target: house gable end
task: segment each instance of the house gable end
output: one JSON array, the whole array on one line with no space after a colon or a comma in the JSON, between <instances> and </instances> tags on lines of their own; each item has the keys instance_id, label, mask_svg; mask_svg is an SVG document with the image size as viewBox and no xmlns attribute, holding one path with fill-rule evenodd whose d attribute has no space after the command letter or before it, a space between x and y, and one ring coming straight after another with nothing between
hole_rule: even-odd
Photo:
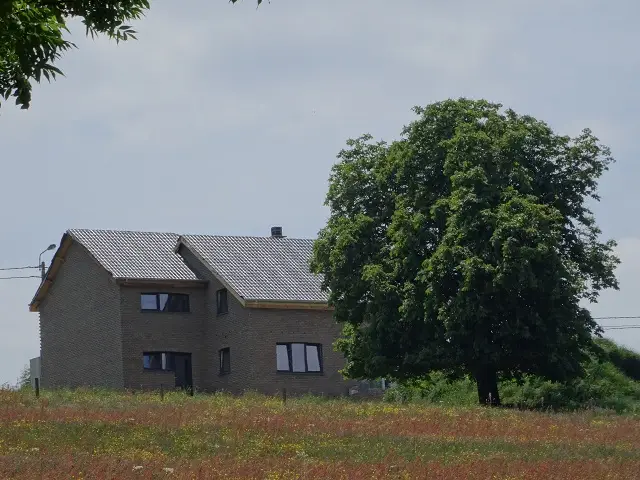
<instances>
[{"instance_id":1,"label":"house gable end","mask_svg":"<svg viewBox=\"0 0 640 480\"><path fill-rule=\"evenodd\" d=\"M194 269L197 271L198 267L206 270L232 295L241 306L245 307L246 303L244 298L212 267L196 250L192 248L184 238L180 236L173 251L177 254L181 256L189 268ZM183 248L187 250L193 259L198 262L198 266L190 266L190 259L185 257L182 252L184 251Z\"/></svg>"},{"instance_id":2,"label":"house gable end","mask_svg":"<svg viewBox=\"0 0 640 480\"><path fill-rule=\"evenodd\" d=\"M93 262L98 267L104 271L113 278L112 273L107 270L91 253L82 243L75 240L71 234L67 231L62 237L60 244L53 257L47 270L44 278L37 290L32 300L29 305L30 312L38 312L41 304L45 301L50 290L60 270L65 264L68 251L74 245L80 247L84 252Z\"/></svg>"}]
</instances>

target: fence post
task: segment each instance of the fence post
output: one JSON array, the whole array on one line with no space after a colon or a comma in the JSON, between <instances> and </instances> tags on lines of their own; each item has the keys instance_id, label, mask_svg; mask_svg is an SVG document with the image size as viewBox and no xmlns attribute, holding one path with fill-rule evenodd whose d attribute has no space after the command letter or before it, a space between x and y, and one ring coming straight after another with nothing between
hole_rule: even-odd
<instances>
[{"instance_id":1,"label":"fence post","mask_svg":"<svg viewBox=\"0 0 640 480\"><path fill-rule=\"evenodd\" d=\"M39 378L36 377L34 380L35 382L35 394L36 398L38 398L40 394L40 391Z\"/></svg>"},{"instance_id":2,"label":"fence post","mask_svg":"<svg viewBox=\"0 0 640 480\"><path fill-rule=\"evenodd\" d=\"M287 392L286 388L283 388L282 393L282 399L284 404L286 404L287 398Z\"/></svg>"},{"instance_id":3,"label":"fence post","mask_svg":"<svg viewBox=\"0 0 640 480\"><path fill-rule=\"evenodd\" d=\"M160 395L161 401L164 401L164 386L162 382L160 385Z\"/></svg>"}]
</instances>

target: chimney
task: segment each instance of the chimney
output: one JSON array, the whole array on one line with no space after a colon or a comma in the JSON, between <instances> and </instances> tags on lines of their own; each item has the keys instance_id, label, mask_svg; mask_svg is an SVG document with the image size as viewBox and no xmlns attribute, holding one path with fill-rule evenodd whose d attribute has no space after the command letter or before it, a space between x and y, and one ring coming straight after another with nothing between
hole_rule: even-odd
<instances>
[{"instance_id":1,"label":"chimney","mask_svg":"<svg viewBox=\"0 0 640 480\"><path fill-rule=\"evenodd\" d=\"M271 229L271 237L274 238L283 238L283 230L281 226L272 226Z\"/></svg>"}]
</instances>

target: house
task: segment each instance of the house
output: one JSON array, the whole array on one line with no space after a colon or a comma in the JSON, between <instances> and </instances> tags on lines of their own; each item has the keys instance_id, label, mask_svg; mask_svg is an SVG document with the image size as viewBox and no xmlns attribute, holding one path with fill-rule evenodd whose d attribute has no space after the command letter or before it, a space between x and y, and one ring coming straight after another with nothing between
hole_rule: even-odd
<instances>
[{"instance_id":1,"label":"house","mask_svg":"<svg viewBox=\"0 0 640 480\"><path fill-rule=\"evenodd\" d=\"M41 384L43 388L90 386L120 389L194 388L198 390L240 393L249 389L273 395L285 388L292 394L310 393L332 395L343 395L356 383L344 380L339 371L344 366L344 357L331 347L341 328L333 319L326 295L321 289L321 278L309 272L313 240L283 237L281 227L274 227L268 237L217 236L102 230L69 230L64 234L44 279L30 304L30 311L39 312L41 349Z\"/></svg>"}]
</instances>

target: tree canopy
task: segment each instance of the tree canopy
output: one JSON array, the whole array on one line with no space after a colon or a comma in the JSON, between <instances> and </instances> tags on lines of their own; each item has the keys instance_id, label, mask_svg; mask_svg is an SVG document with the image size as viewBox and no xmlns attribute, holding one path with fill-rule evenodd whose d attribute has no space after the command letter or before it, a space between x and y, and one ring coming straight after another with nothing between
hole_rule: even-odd
<instances>
[{"instance_id":1,"label":"tree canopy","mask_svg":"<svg viewBox=\"0 0 640 480\"><path fill-rule=\"evenodd\" d=\"M86 34L93 36L104 34L118 42L136 38L134 29L128 23L140 19L150 6L148 0L0 0L0 98L7 100L13 96L17 105L24 109L29 108L32 98L32 81L40 82L43 78L50 81L63 74L55 64L65 52L76 46L64 36L68 33L67 20L80 17L86 29ZM257 0L257 5L261 4L263 0ZM229 0L234 4L239 0Z\"/></svg>"},{"instance_id":2,"label":"tree canopy","mask_svg":"<svg viewBox=\"0 0 640 480\"><path fill-rule=\"evenodd\" d=\"M403 130L401 139L390 144L373 141L369 134L348 142L332 172L326 201L331 213L314 246L313 271L322 274L337 320L345 325L337 346L347 356L346 375L356 378L417 378L438 369L453 377L469 373L477 382L480 403L500 403L497 378L518 378L524 374L535 374L553 380L566 380L581 375L581 363L595 346L593 336L602 333L581 300L595 301L603 288L617 288L614 270L618 260L613 253L614 241L603 242L588 203L599 200L596 182L613 161L609 151L588 129L575 138L556 134L543 121L502 108L500 104L462 98L414 108L418 118Z\"/></svg>"}]
</instances>

